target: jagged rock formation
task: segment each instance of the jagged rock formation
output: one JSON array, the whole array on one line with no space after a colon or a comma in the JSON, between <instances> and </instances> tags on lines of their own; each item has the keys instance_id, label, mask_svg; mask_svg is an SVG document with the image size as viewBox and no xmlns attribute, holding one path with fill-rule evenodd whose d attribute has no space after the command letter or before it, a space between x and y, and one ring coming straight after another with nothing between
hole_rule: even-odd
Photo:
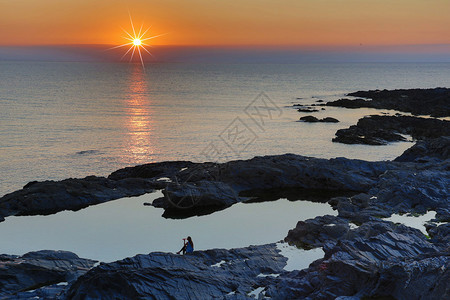
<instances>
[{"instance_id":1,"label":"jagged rock formation","mask_svg":"<svg viewBox=\"0 0 450 300\"><path fill-rule=\"evenodd\" d=\"M336 137L331 140L335 142L350 144L386 145L389 142L406 140L401 134L411 135L415 139L419 140L426 139L438 138L442 136L450 136L450 121L428 118L423 118L407 116L387 116L371 115L358 120L357 124L353 125L346 129L341 129L336 132Z\"/></svg>"},{"instance_id":2,"label":"jagged rock formation","mask_svg":"<svg viewBox=\"0 0 450 300\"><path fill-rule=\"evenodd\" d=\"M383 109L391 109L406 112L410 112L416 115L430 115L434 117L446 117L450 116L450 89L446 88L436 88L432 89L416 89L382 90L360 91L348 94L349 96L369 98L372 100L358 99L353 100L347 99L340 99L335 101L327 102L326 106L334 106L350 108L358 108L365 107Z\"/></svg>"},{"instance_id":3,"label":"jagged rock formation","mask_svg":"<svg viewBox=\"0 0 450 300\"><path fill-rule=\"evenodd\" d=\"M317 219L297 225L296 229L290 231L286 239L297 244L313 243L323 246L325 253L324 259L314 262L308 270L296 272L287 275L288 280L283 280L284 276L276 279L277 283L267 289L266 295L279 299L333 299L341 296L355 297L352 299L360 299L366 297L389 297L397 299L447 299L450 295L448 284L450 277L450 259L448 249L433 244L418 230L375 219L363 224L359 228L351 230L342 225L343 221L340 217L328 223ZM304 234L312 225L316 230L312 235ZM341 227L330 235L329 230L335 226ZM318 228L317 224L324 224Z\"/></svg>"}]
</instances>

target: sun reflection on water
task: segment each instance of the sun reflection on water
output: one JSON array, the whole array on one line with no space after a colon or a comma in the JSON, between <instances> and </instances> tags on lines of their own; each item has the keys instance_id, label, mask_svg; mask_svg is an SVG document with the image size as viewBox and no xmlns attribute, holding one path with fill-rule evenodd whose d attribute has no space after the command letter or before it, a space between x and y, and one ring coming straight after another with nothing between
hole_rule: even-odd
<instances>
[{"instance_id":1,"label":"sun reflection on water","mask_svg":"<svg viewBox=\"0 0 450 300\"><path fill-rule=\"evenodd\" d=\"M126 127L128 131L128 140L126 144L127 159L129 163L139 164L151 162L155 144L154 137L152 133L154 128L154 122L152 119L153 112L150 105L150 100L147 96L147 85L144 70L136 64L132 66L130 81L126 98L126 110L127 118Z\"/></svg>"}]
</instances>

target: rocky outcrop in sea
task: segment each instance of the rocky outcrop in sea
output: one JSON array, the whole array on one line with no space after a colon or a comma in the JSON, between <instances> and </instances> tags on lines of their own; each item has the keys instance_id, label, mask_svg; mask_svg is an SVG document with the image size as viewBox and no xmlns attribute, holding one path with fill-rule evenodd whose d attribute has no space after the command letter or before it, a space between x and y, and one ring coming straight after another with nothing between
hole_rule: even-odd
<instances>
[{"instance_id":1,"label":"rocky outcrop in sea","mask_svg":"<svg viewBox=\"0 0 450 300\"><path fill-rule=\"evenodd\" d=\"M450 136L450 121L442 120L431 118L424 118L409 116L389 116L371 115L358 120L357 124L353 125L346 129L341 129L336 132L336 137L331 141L349 144L387 145L389 142L400 141L404 141L407 139L402 135L410 135L413 139L418 140L431 139L443 136Z\"/></svg>"},{"instance_id":2,"label":"rocky outcrop in sea","mask_svg":"<svg viewBox=\"0 0 450 300\"><path fill-rule=\"evenodd\" d=\"M333 106L351 108L358 108L365 107L383 109L391 109L404 112L409 112L415 115L430 115L433 117L446 117L450 116L450 89L446 88L435 88L433 89L409 89L387 90L382 90L360 91L348 94L348 96L357 97L362 97L367 99L340 99L335 101L327 102L326 106Z\"/></svg>"}]
</instances>

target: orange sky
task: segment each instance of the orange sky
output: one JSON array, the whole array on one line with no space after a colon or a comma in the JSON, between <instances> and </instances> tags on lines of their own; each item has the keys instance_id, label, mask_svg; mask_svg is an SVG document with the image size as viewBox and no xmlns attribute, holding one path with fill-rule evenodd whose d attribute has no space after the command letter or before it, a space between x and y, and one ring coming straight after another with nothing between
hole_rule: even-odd
<instances>
[{"instance_id":1,"label":"orange sky","mask_svg":"<svg viewBox=\"0 0 450 300\"><path fill-rule=\"evenodd\" d=\"M444 0L256 0L227 1L223 0L195 0L183 1L167 0L161 1L149 0L0 0L0 45L94 44L119 44L124 42L121 27L130 30L128 11L129 9L136 24L152 25L151 34L169 33L164 36L153 40L153 44L168 45L358 45L450 44L450 0Z\"/></svg>"}]
</instances>

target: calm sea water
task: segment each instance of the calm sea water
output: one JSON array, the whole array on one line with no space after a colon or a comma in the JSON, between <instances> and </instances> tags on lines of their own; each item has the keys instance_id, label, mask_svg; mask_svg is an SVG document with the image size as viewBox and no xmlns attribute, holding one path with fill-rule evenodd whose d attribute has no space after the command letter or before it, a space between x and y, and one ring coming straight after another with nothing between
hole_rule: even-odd
<instances>
[{"instance_id":1,"label":"calm sea water","mask_svg":"<svg viewBox=\"0 0 450 300\"><path fill-rule=\"evenodd\" d=\"M446 86L450 77L450 64L234 64L175 64L161 63L146 65L145 73L139 65L104 63L0 62L0 195L18 189L31 180L59 179L92 175L106 175L120 167L166 160L187 160L198 161L249 158L256 155L279 154L288 152L327 158L342 156L372 160L392 159L409 147L410 143L398 143L381 147L344 145L330 142L336 130L354 124L362 115L380 112L369 109L353 110L330 108L315 114L320 117L329 116L339 118L340 124L307 124L295 122L302 114L286 106L299 102L309 104L321 99L336 99L346 93L358 90ZM252 102L261 92L265 93L279 110L274 110L271 118L264 119L261 127L246 115L245 108L249 105L258 107L264 112L261 102ZM236 124L247 130L247 137L238 145L231 145L227 134ZM220 154L212 156L212 150L218 150Z\"/></svg>"},{"instance_id":2,"label":"calm sea water","mask_svg":"<svg viewBox=\"0 0 450 300\"><path fill-rule=\"evenodd\" d=\"M29 181L100 175L104 176L121 167L166 160L221 161L271 154L293 153L326 158L342 156L370 160L393 159L410 146L411 142L395 143L385 146L345 145L330 142L337 129L348 127L365 115L390 111L367 109L350 110L330 107L313 114L319 117L335 117L342 122L335 124L312 124L296 122L303 115L290 107L293 103L313 104L320 99L333 100L355 90L406 88L447 86L450 75L450 64L235 64L148 64L144 72L139 65L99 63L0 62L0 195L19 189ZM150 207L143 208L142 203L150 201L158 194L149 194L141 197L121 199L75 212L62 212L52 216L10 217L0 224L1 253L20 254L33 250L56 249L74 251L82 256L108 261L151 251L176 251L181 245L181 237L192 235L198 249L222 247L237 247L279 241L299 220L332 213L329 205L281 200L272 203L240 204L209 216L195 217L185 220L166 220L160 217L162 210ZM260 115L252 118L247 113Z\"/></svg>"}]
</instances>

